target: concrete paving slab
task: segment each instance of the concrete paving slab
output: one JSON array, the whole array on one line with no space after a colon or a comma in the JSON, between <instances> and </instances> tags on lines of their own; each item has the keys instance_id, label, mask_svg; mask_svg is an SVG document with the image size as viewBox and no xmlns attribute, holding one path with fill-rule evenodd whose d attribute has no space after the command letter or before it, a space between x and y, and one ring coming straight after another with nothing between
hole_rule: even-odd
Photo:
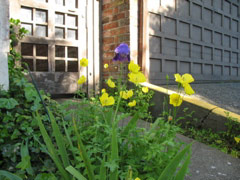
<instances>
[{"instance_id":1,"label":"concrete paving slab","mask_svg":"<svg viewBox=\"0 0 240 180\"><path fill-rule=\"evenodd\" d=\"M208 146L202 143L196 141L187 137L178 134L177 137L184 142L189 143L194 142L192 146L192 152L191 163L189 167L189 171L190 173L185 178L185 180L240 180L240 159L235 158L216 149Z\"/></svg>"}]
</instances>

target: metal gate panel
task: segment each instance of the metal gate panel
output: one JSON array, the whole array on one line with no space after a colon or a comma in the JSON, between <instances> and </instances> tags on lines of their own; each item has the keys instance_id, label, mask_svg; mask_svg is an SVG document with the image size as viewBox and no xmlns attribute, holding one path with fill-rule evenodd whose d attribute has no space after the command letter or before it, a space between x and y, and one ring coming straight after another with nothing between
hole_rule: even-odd
<instances>
[{"instance_id":1,"label":"metal gate panel","mask_svg":"<svg viewBox=\"0 0 240 180\"><path fill-rule=\"evenodd\" d=\"M173 73L191 73L199 81L205 81L240 80L240 36L239 29L240 25L239 6L239 1L221 0L217 3L211 0L156 0L144 1L145 9L147 9L144 14L146 16L143 20L147 27L144 33L146 33L146 41L145 43L147 52L144 61L146 72L151 83L158 84L166 83L165 79L167 74L173 79Z\"/></svg>"}]
</instances>

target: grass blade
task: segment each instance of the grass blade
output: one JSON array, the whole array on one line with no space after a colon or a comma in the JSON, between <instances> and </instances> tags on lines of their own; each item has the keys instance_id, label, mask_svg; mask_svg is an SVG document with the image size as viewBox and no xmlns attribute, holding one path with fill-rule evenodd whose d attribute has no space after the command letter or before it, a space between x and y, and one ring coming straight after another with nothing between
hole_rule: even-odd
<instances>
[{"instance_id":1,"label":"grass blade","mask_svg":"<svg viewBox=\"0 0 240 180\"><path fill-rule=\"evenodd\" d=\"M37 111L36 116L41 133L43 137L45 143L47 147L48 151L50 155L50 156L54 162L61 174L64 178L65 180L69 180L71 178L68 175L68 174L63 167L61 162L58 156L57 157L57 152L53 145L51 140L46 130L38 113Z\"/></svg>"},{"instance_id":2,"label":"grass blade","mask_svg":"<svg viewBox=\"0 0 240 180\"><path fill-rule=\"evenodd\" d=\"M105 157L104 157L101 163L100 170L100 178L98 179L102 180L107 179L106 176L106 172L105 161Z\"/></svg>"},{"instance_id":3,"label":"grass blade","mask_svg":"<svg viewBox=\"0 0 240 180\"><path fill-rule=\"evenodd\" d=\"M192 144L190 144L186 146L182 151L177 154L167 166L162 173L158 179L159 180L167 180L171 179L174 175L177 169L177 168L182 160L184 159L185 154L190 152Z\"/></svg>"},{"instance_id":4,"label":"grass blade","mask_svg":"<svg viewBox=\"0 0 240 180\"><path fill-rule=\"evenodd\" d=\"M181 168L178 172L175 179L178 180L184 180L184 178L186 174L188 169L188 165L190 164L191 154L191 150L188 154L188 155L184 163Z\"/></svg>"},{"instance_id":5,"label":"grass blade","mask_svg":"<svg viewBox=\"0 0 240 180\"><path fill-rule=\"evenodd\" d=\"M111 161L118 162L119 157L118 152L118 148L117 133L117 125L114 125L112 131L111 149ZM110 180L117 180L118 178L118 168L117 168L112 172L110 174ZM118 166L118 163L117 164Z\"/></svg>"},{"instance_id":6,"label":"grass blade","mask_svg":"<svg viewBox=\"0 0 240 180\"><path fill-rule=\"evenodd\" d=\"M53 133L55 137L59 151L64 167L68 167L70 165L66 149L65 145L63 140L64 138L59 129L59 126L58 126L54 117L51 111L47 108L49 113L52 127L53 131Z\"/></svg>"},{"instance_id":7,"label":"grass blade","mask_svg":"<svg viewBox=\"0 0 240 180\"><path fill-rule=\"evenodd\" d=\"M0 170L0 176L3 176L9 179L10 180L21 180L23 179L19 177L14 174L11 173L3 170Z\"/></svg>"},{"instance_id":8,"label":"grass blade","mask_svg":"<svg viewBox=\"0 0 240 180\"><path fill-rule=\"evenodd\" d=\"M123 131L123 135L127 136L129 132L129 130L135 127L136 127L137 121L139 120L139 116L137 112L131 119L127 125L124 129Z\"/></svg>"},{"instance_id":9,"label":"grass blade","mask_svg":"<svg viewBox=\"0 0 240 180\"><path fill-rule=\"evenodd\" d=\"M87 180L82 174L73 167L71 166L69 166L65 169L76 178L79 180Z\"/></svg>"},{"instance_id":10,"label":"grass blade","mask_svg":"<svg viewBox=\"0 0 240 180\"><path fill-rule=\"evenodd\" d=\"M78 142L78 148L80 153L80 157L81 156L83 160L85 165L88 172L88 174L89 180L95 180L94 174L90 159L89 158L86 152L85 146L83 145L80 134L78 132L75 119L74 120L74 116L72 120L73 120L73 122L74 130L76 134Z\"/></svg>"},{"instance_id":11,"label":"grass blade","mask_svg":"<svg viewBox=\"0 0 240 180\"><path fill-rule=\"evenodd\" d=\"M21 158L25 158L23 157L29 156L30 158L28 148L28 142L27 140L25 146L23 141L21 147ZM29 159L29 162L28 162L30 166L31 167L26 168L27 173L33 176L34 172L31 165L31 161Z\"/></svg>"}]
</instances>

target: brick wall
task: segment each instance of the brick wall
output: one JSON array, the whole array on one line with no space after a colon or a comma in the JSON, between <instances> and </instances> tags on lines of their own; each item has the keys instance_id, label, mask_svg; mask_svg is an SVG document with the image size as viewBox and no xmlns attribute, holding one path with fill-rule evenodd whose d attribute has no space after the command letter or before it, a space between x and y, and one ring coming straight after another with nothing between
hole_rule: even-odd
<instances>
[{"instance_id":1,"label":"brick wall","mask_svg":"<svg viewBox=\"0 0 240 180\"><path fill-rule=\"evenodd\" d=\"M138 0L103 0L102 3L102 66L102 70L103 80L111 76L116 77L119 73L120 68L119 62L113 62L112 60L115 54L114 49L121 43L127 43L130 47L131 53L131 57L137 56L137 46L136 44L137 32L133 32L134 30L137 31L137 4ZM103 66L105 63L109 64L109 69L104 69ZM126 62L124 68L126 73L124 74L126 75L127 71ZM132 41L135 41L134 45L132 45ZM131 35L129 34L131 30ZM131 13L130 11L131 8ZM131 19L136 19L134 20Z\"/></svg>"}]
</instances>

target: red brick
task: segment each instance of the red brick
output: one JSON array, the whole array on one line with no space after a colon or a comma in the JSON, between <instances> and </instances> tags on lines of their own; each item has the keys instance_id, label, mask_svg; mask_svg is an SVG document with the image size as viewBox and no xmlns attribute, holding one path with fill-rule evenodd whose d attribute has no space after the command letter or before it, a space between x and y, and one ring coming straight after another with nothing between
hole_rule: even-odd
<instances>
[{"instance_id":1,"label":"red brick","mask_svg":"<svg viewBox=\"0 0 240 180\"><path fill-rule=\"evenodd\" d=\"M103 5L104 4L107 4L112 2L112 0L102 0Z\"/></svg>"},{"instance_id":2,"label":"red brick","mask_svg":"<svg viewBox=\"0 0 240 180\"><path fill-rule=\"evenodd\" d=\"M110 9L106 10L102 12L102 16L105 17L112 16L113 14L113 9Z\"/></svg>"},{"instance_id":3,"label":"red brick","mask_svg":"<svg viewBox=\"0 0 240 180\"><path fill-rule=\"evenodd\" d=\"M116 8L113 8L113 14L117 14L119 12L119 8L118 7L114 7Z\"/></svg>"},{"instance_id":4,"label":"red brick","mask_svg":"<svg viewBox=\"0 0 240 180\"><path fill-rule=\"evenodd\" d=\"M129 18L127 18L119 20L119 26L124 26L129 25L129 20L130 22Z\"/></svg>"},{"instance_id":5,"label":"red brick","mask_svg":"<svg viewBox=\"0 0 240 180\"><path fill-rule=\"evenodd\" d=\"M102 24L105 24L110 22L110 18L108 17L103 17L102 22Z\"/></svg>"},{"instance_id":6,"label":"red brick","mask_svg":"<svg viewBox=\"0 0 240 180\"><path fill-rule=\"evenodd\" d=\"M112 29L118 27L118 22L113 22L103 25L103 30L107 30Z\"/></svg>"},{"instance_id":7,"label":"red brick","mask_svg":"<svg viewBox=\"0 0 240 180\"><path fill-rule=\"evenodd\" d=\"M103 39L103 43L109 44L114 42L114 38L112 37L106 37L104 38Z\"/></svg>"},{"instance_id":8,"label":"red brick","mask_svg":"<svg viewBox=\"0 0 240 180\"><path fill-rule=\"evenodd\" d=\"M106 31L104 31L102 35L104 36L102 37L110 37L112 35L110 30Z\"/></svg>"},{"instance_id":9,"label":"red brick","mask_svg":"<svg viewBox=\"0 0 240 180\"><path fill-rule=\"evenodd\" d=\"M107 52L103 53L103 58L113 58L115 53L113 52Z\"/></svg>"},{"instance_id":10,"label":"red brick","mask_svg":"<svg viewBox=\"0 0 240 180\"><path fill-rule=\"evenodd\" d=\"M103 5L102 4L102 9L103 11L113 7L113 4L112 3L108 3Z\"/></svg>"},{"instance_id":11,"label":"red brick","mask_svg":"<svg viewBox=\"0 0 240 180\"><path fill-rule=\"evenodd\" d=\"M114 14L112 20L114 21L125 18L125 12L120 13L115 15Z\"/></svg>"},{"instance_id":12,"label":"red brick","mask_svg":"<svg viewBox=\"0 0 240 180\"><path fill-rule=\"evenodd\" d=\"M129 27L127 26L123 27L120 27L116 29L109 31L111 32L111 36L118 35L122 34L129 33Z\"/></svg>"},{"instance_id":13,"label":"red brick","mask_svg":"<svg viewBox=\"0 0 240 180\"><path fill-rule=\"evenodd\" d=\"M103 46L103 50L104 52L109 51L113 51L116 47L116 45L114 44L104 44Z\"/></svg>"}]
</instances>

